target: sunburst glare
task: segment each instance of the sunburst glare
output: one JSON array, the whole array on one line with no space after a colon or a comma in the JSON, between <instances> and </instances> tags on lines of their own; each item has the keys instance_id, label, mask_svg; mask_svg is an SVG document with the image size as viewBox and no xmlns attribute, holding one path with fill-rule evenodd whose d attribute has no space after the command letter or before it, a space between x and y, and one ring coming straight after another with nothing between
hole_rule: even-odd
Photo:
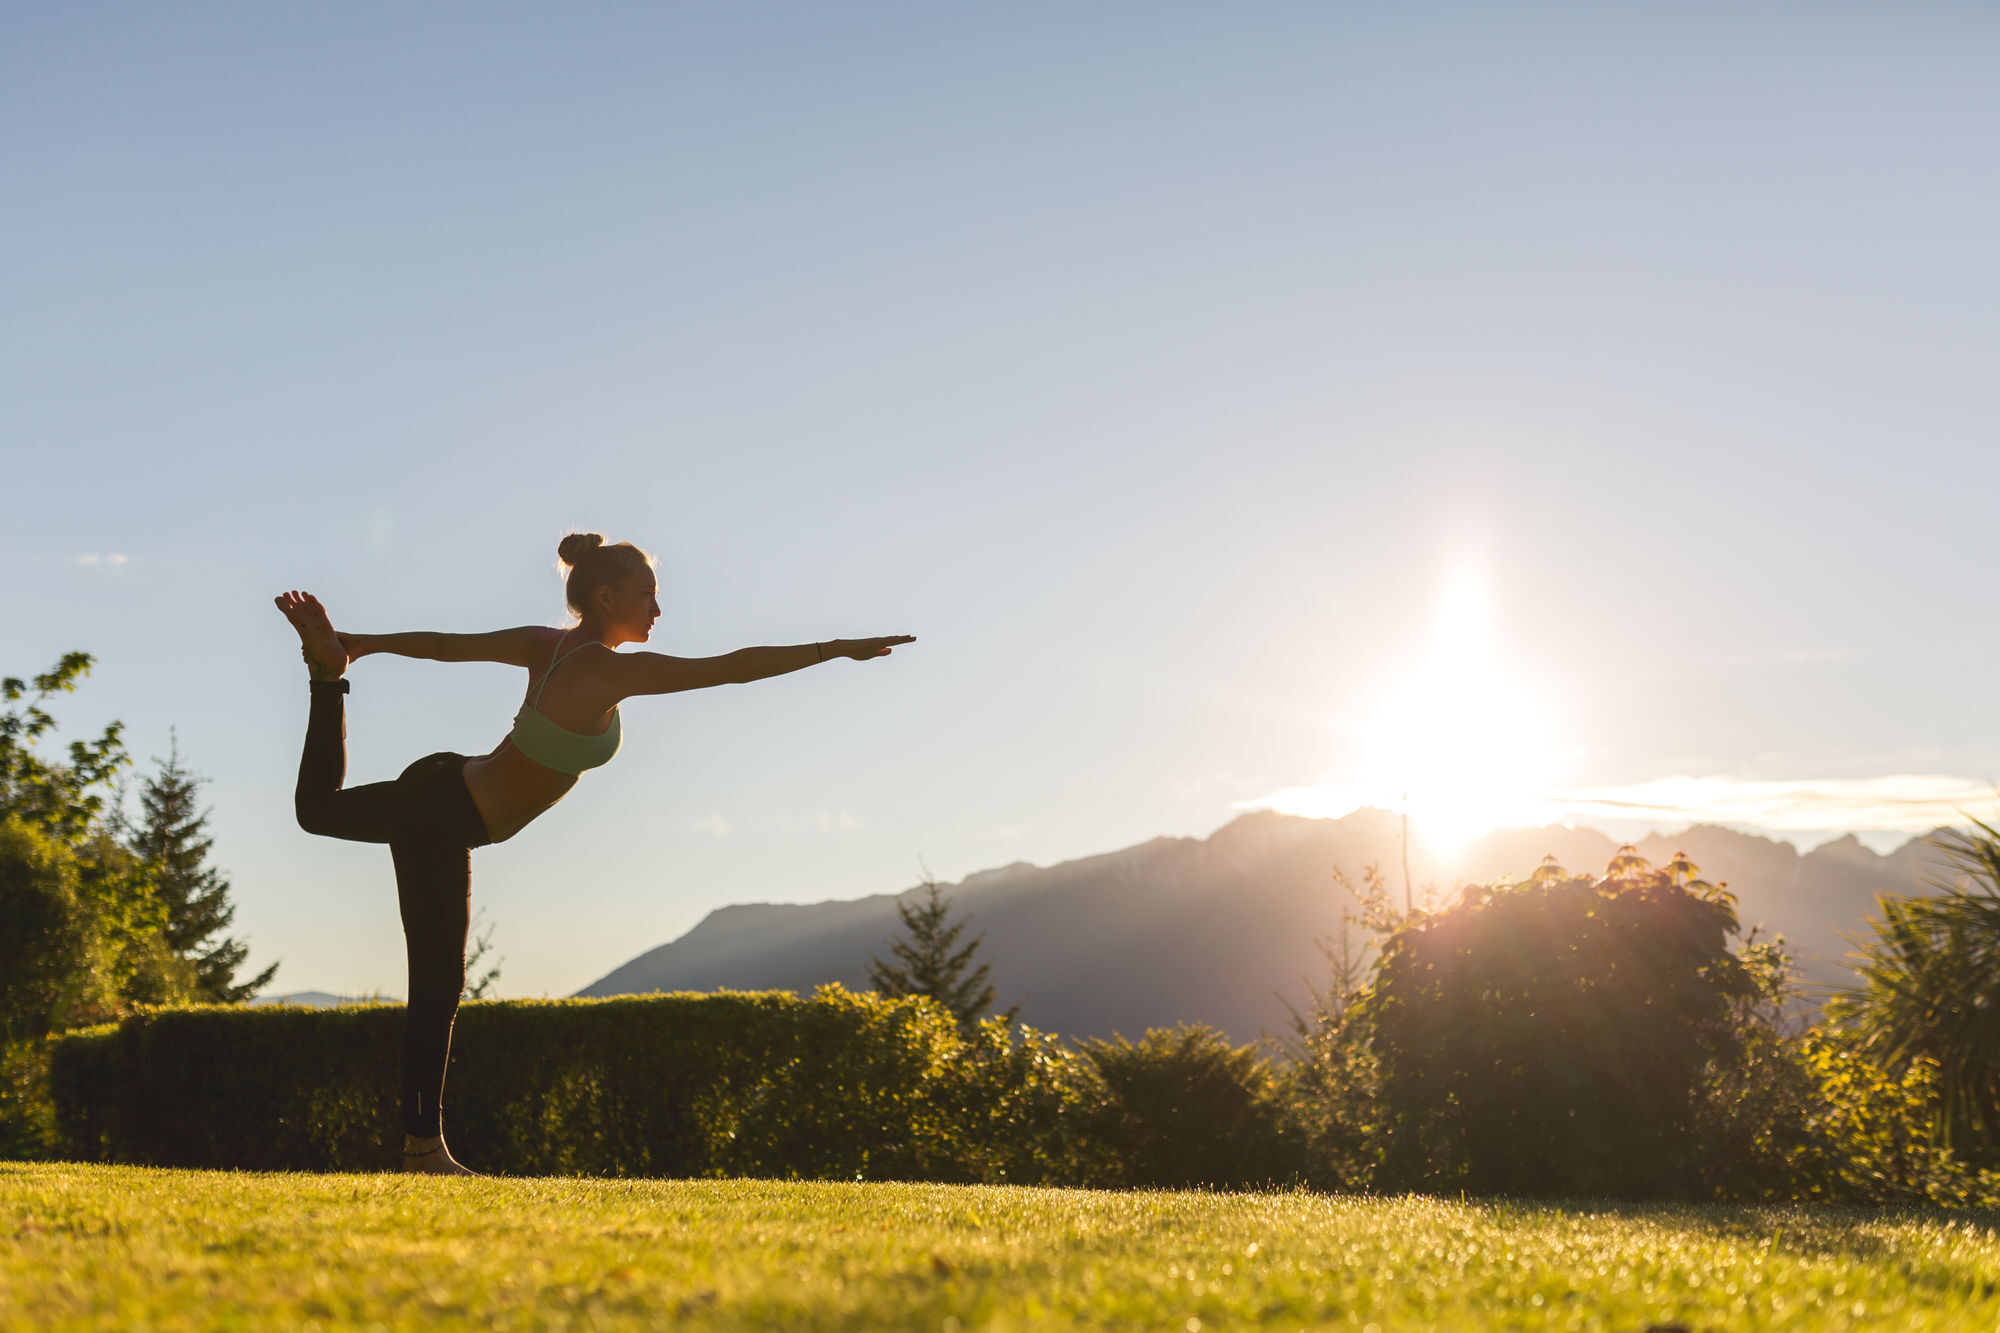
<instances>
[{"instance_id":1,"label":"sunburst glare","mask_svg":"<svg viewBox=\"0 0 2000 1333\"><path fill-rule=\"evenodd\" d=\"M1493 829L1540 822L1538 797L1545 791L1555 763L1545 713L1537 700L1505 673L1494 652L1488 600L1479 581L1465 577L1452 584L1441 600L1428 657L1389 692L1361 726L1359 751L1350 767L1361 775L1358 781L1300 788L1277 794L1257 804L1295 814L1333 817L1363 805L1405 812L1433 850L1448 854Z\"/></svg>"}]
</instances>

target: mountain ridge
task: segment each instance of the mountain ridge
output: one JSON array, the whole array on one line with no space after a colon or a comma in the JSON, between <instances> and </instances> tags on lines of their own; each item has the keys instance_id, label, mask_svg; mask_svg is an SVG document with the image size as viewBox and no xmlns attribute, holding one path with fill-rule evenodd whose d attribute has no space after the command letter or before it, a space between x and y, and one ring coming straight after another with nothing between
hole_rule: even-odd
<instances>
[{"instance_id":1,"label":"mountain ridge","mask_svg":"<svg viewBox=\"0 0 2000 1333\"><path fill-rule=\"evenodd\" d=\"M1336 885L1336 868L1358 884L1365 865L1395 867L1389 882L1400 889L1401 821L1393 812L1365 808L1333 821L1254 810L1202 838L1165 837L1044 867L1023 862L982 870L945 887L981 944L1005 1003L1020 1002L1023 1022L1074 1036L1106 1036L1187 1022L1211 1022L1241 1041L1285 1030L1288 1003L1301 1003L1326 970L1316 941L1336 935L1355 901ZM1879 855L1849 835L1801 854L1792 843L1706 824L1671 835L1650 835L1633 845L1657 865L1683 850L1711 881L1727 882L1736 895L1744 933L1786 934L1808 980L1824 985L1848 980L1843 933L1861 930L1878 894L1921 892L1926 875L1942 869L1925 835ZM638 955L576 993L583 996L726 988L807 990L830 981L867 989L867 963L900 929L895 905L911 890L805 904L751 903L718 908L680 937ZM1497 831L1468 845L1456 861L1456 884L1526 877L1549 855L1576 873L1597 873L1621 844L1596 830L1559 826ZM1438 850L1413 840L1411 853L1419 885L1453 866ZM1433 897L1441 903L1454 892L1440 884Z\"/></svg>"}]
</instances>

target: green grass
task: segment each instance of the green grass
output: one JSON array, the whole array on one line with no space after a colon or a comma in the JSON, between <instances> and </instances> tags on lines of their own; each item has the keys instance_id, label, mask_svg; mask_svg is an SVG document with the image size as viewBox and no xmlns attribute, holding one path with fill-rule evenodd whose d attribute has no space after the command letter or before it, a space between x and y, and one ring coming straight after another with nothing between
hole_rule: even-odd
<instances>
[{"instance_id":1,"label":"green grass","mask_svg":"<svg viewBox=\"0 0 2000 1333\"><path fill-rule=\"evenodd\" d=\"M0 1329L390 1328L988 1329L1461 1328L1637 1329L1677 1321L1696 1329L1995 1328L2000 1318L2000 1240L1992 1217L1797 1209L1504 1205L1283 1194L1132 1193L918 1185L726 1181L446 1180L380 1175L273 1175L0 1163Z\"/></svg>"}]
</instances>

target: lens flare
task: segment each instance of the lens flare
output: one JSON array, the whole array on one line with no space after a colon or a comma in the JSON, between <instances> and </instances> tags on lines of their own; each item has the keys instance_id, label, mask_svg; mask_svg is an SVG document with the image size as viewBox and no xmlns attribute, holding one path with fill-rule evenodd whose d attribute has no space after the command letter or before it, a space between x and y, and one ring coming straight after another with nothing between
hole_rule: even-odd
<instances>
[{"instance_id":1,"label":"lens flare","mask_svg":"<svg viewBox=\"0 0 2000 1333\"><path fill-rule=\"evenodd\" d=\"M1257 804L1298 814L1338 815L1363 805L1405 812L1432 849L1448 855L1481 834L1501 828L1542 822L1538 795L1545 790L1554 765L1544 712L1537 701L1504 672L1493 651L1488 600L1479 582L1464 578L1449 587L1439 604L1429 656L1390 691L1361 728L1360 781L1281 792Z\"/></svg>"}]
</instances>

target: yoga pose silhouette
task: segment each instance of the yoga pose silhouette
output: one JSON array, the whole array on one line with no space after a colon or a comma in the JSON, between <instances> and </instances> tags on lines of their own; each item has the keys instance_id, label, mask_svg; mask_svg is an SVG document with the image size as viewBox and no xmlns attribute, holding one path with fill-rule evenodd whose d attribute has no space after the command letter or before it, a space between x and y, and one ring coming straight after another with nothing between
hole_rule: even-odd
<instances>
[{"instance_id":1,"label":"yoga pose silhouette","mask_svg":"<svg viewBox=\"0 0 2000 1333\"><path fill-rule=\"evenodd\" d=\"M634 695L668 693L764 679L840 658L867 660L915 639L905 635L742 649L716 657L690 659L616 649L647 640L660 613L651 559L631 543L608 545L595 533L571 533L558 548L567 569L566 597L579 622L566 630L535 626L479 634L413 633L370 635L337 632L321 604L309 593L292 590L274 599L300 637L310 677L310 711L295 797L298 822L308 833L390 846L408 957L408 996L402 1064L403 1170L471 1175L445 1147L440 1110L451 1032L465 983L465 948L470 916L470 849L510 838L572 789L582 771L609 762L621 744L619 703ZM528 691L508 736L486 756L435 753L411 764L395 781L345 788L345 670L357 658L381 652L442 661L498 661L530 671Z\"/></svg>"}]
</instances>

